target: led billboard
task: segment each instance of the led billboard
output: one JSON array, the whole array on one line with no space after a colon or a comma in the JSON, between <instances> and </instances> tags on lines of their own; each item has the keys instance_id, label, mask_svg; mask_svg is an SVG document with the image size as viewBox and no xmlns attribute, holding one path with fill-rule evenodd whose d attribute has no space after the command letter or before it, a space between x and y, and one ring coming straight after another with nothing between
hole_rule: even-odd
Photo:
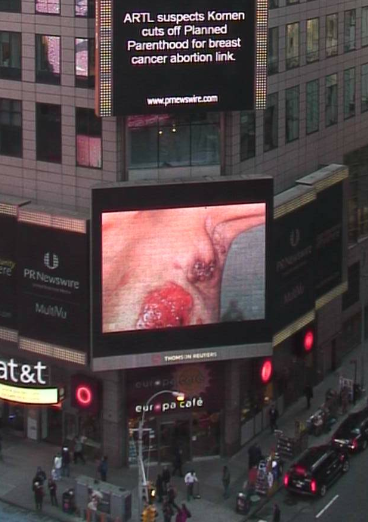
<instances>
[{"instance_id":1,"label":"led billboard","mask_svg":"<svg viewBox=\"0 0 368 522\"><path fill-rule=\"evenodd\" d=\"M270 219L272 203L272 180L265 178L251 180L238 178L228 181L194 182L139 186L131 184L120 185L114 188L100 188L93 190L93 247L92 252L93 280L93 353L95 368L101 369L107 357L134 356L135 360L124 358L114 362L124 367L135 367L137 354L157 354L152 358L140 359L140 366L172 361L166 353L174 351L181 354L179 359L187 362L193 358L193 350L204 349L208 356L202 358L232 358L249 356L245 346L254 343L266 343L270 341L268 292L269 288L268 250ZM216 351L207 353L209 347L222 347ZM230 344L238 348L231 354Z\"/></svg>"},{"instance_id":2,"label":"led billboard","mask_svg":"<svg viewBox=\"0 0 368 522\"><path fill-rule=\"evenodd\" d=\"M116 0L98 0L97 5L96 27L98 88L96 93L97 113L102 116L118 115L149 114L194 110L250 110L265 107L267 46L267 0L189 0L182 2L139 0L123 2Z\"/></svg>"}]
</instances>

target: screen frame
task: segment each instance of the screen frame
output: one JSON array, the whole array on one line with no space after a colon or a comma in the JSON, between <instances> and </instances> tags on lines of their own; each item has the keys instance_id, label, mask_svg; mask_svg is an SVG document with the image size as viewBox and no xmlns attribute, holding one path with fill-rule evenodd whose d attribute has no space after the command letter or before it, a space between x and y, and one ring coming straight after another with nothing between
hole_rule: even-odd
<instances>
[{"instance_id":1,"label":"screen frame","mask_svg":"<svg viewBox=\"0 0 368 522\"><path fill-rule=\"evenodd\" d=\"M91 314L91 358L95 370L132 368L142 366L153 366L167 363L196 362L213 359L227 359L271 355L272 350L271 299L272 292L271 235L273 215L273 179L266 177L252 178L244 176L230 178L171 182L156 184L152 182L130 183L120 183L92 189L91 244L91 295L92 299ZM253 203L266 202L265 245L265 319L155 330L139 330L109 333L102 333L102 214L108 212L194 207ZM183 354L173 361L167 354L171 353ZM191 355L198 354L193 360Z\"/></svg>"}]
</instances>

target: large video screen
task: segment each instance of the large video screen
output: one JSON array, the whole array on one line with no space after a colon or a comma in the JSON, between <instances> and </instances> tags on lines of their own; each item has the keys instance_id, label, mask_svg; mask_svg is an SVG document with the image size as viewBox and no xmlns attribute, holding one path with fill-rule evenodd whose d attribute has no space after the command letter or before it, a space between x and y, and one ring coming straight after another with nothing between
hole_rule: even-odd
<instances>
[{"instance_id":1,"label":"large video screen","mask_svg":"<svg viewBox=\"0 0 368 522\"><path fill-rule=\"evenodd\" d=\"M259 85L258 94L265 101L266 82L254 81L261 74L266 80L267 16L267 2L262 0L189 0L183 2L140 0L99 0L97 23L97 48L98 76L100 88L100 115L112 115L153 114L165 112L254 109L256 95L255 84ZM111 93L111 108L107 109Z\"/></svg>"},{"instance_id":2,"label":"large video screen","mask_svg":"<svg viewBox=\"0 0 368 522\"><path fill-rule=\"evenodd\" d=\"M111 332L181 327L264 318L265 310L265 231L266 207L265 203L103 213L102 218L102 252L103 332Z\"/></svg>"},{"instance_id":3,"label":"large video screen","mask_svg":"<svg viewBox=\"0 0 368 522\"><path fill-rule=\"evenodd\" d=\"M153 184L117 184L113 187L97 188L92 191L92 298L93 320L92 337L94 365L95 370L109 369L113 359L115 367L125 368L170 362L171 352L176 352L174 362L189 361L193 354L202 360L267 355L258 353L256 343L270 343L272 336L270 325L270 274L269 261L270 227L272 212L272 180L268 178L250 179L229 178L228 180ZM245 347L254 346L248 353Z\"/></svg>"}]
</instances>

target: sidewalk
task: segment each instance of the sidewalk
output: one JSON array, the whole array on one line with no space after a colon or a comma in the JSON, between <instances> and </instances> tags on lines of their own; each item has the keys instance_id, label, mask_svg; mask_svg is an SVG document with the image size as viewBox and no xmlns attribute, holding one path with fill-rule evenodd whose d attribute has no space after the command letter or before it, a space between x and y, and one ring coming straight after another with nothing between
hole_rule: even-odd
<instances>
[{"instance_id":1,"label":"sidewalk","mask_svg":"<svg viewBox=\"0 0 368 522\"><path fill-rule=\"evenodd\" d=\"M248 464L248 447L257 440L264 454L276 446L276 437L267 429L249 443L237 454L229 459L214 459L195 462L188 467L195 469L199 478L201 499L190 502L188 506L192 513L192 522L209 519L213 522L222 522L227 521L242 522L263 505L265 501L259 502L246 517L235 512L236 496L247 478ZM0 461L0 500L31 510L34 510L34 497L31 486L37 466L42 466L49 476L53 457L61 448L43 442L39 443L17 437L10 439L4 434L3 447L3 461ZM347 355L341 367L335 372L328 375L323 382L314 388L311 410L306 410L306 401L304 396L291 406L279 420L279 428L290 435L294 433L294 419L304 421L324 402L326 389L330 388L337 389L340 374L353 379L354 366L350 364L350 359L358 358L361 349L357 348ZM46 487L43 513L59 520L73 522L80 521L80 518L63 513L60 506L62 493L74 484L74 476L87 475L97 479L97 462L88 462L85 464L71 465L71 478L62 478L58 485L59 508L51 506L47 489ZM108 481L133 492L133 509L132 522L140 521L140 516L137 511L137 469L110 469L108 473ZM231 473L230 499L224 501L222 494L223 490L221 479L222 467L227 464ZM174 477L173 482L178 491L178 503L185 500L185 486L182 478ZM309 445L317 445L329 440L331 433L316 437L310 436ZM158 469L152 465L149 470L149 479L155 479ZM354 408L359 410L367 402L364 395ZM368 357L365 357L365 376L368 369ZM159 521L163 519L160 506L158 503ZM340 416L338 423L345 417ZM286 460L286 467L290 464Z\"/></svg>"}]
</instances>

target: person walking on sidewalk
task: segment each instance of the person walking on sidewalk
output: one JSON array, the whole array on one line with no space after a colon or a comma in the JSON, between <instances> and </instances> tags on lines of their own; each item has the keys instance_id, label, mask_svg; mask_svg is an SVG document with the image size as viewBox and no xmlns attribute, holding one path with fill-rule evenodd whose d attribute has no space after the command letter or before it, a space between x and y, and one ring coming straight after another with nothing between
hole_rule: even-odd
<instances>
[{"instance_id":1,"label":"person walking on sidewalk","mask_svg":"<svg viewBox=\"0 0 368 522\"><path fill-rule=\"evenodd\" d=\"M85 459L83 453L83 445L81 436L76 436L74 440L74 464L78 464L77 463L79 459L81 460L84 465L85 463Z\"/></svg>"},{"instance_id":2,"label":"person walking on sidewalk","mask_svg":"<svg viewBox=\"0 0 368 522\"><path fill-rule=\"evenodd\" d=\"M281 512L279 506L275 502L273 510L273 515L272 522L280 522L281 520Z\"/></svg>"},{"instance_id":3,"label":"person walking on sidewalk","mask_svg":"<svg viewBox=\"0 0 368 522\"><path fill-rule=\"evenodd\" d=\"M174 509L172 504L167 500L165 500L163 504L163 510L164 522L171 522L174 515Z\"/></svg>"},{"instance_id":4,"label":"person walking on sidewalk","mask_svg":"<svg viewBox=\"0 0 368 522\"><path fill-rule=\"evenodd\" d=\"M163 481L162 474L160 473L158 473L155 484L156 490L156 494L157 500L160 504L163 501L164 491Z\"/></svg>"},{"instance_id":5,"label":"person walking on sidewalk","mask_svg":"<svg viewBox=\"0 0 368 522\"><path fill-rule=\"evenodd\" d=\"M33 489L34 493L36 510L42 510L43 498L44 495L43 486L40 481L37 481L33 483Z\"/></svg>"},{"instance_id":6,"label":"person walking on sidewalk","mask_svg":"<svg viewBox=\"0 0 368 522\"><path fill-rule=\"evenodd\" d=\"M56 480L60 480L61 478L62 460L60 453L57 453L54 458L53 465L54 470L55 468L56 476Z\"/></svg>"},{"instance_id":7,"label":"person walking on sidewalk","mask_svg":"<svg viewBox=\"0 0 368 522\"><path fill-rule=\"evenodd\" d=\"M173 467L172 476L175 476L177 471L178 471L180 477L183 477L182 464L182 450L177 445L174 449L174 454Z\"/></svg>"},{"instance_id":8,"label":"person walking on sidewalk","mask_svg":"<svg viewBox=\"0 0 368 522\"><path fill-rule=\"evenodd\" d=\"M230 472L227 466L225 465L223 468L222 477L222 481L224 489L224 495L223 493L224 499L228 499L229 497L229 491L230 483L231 479Z\"/></svg>"},{"instance_id":9,"label":"person walking on sidewalk","mask_svg":"<svg viewBox=\"0 0 368 522\"><path fill-rule=\"evenodd\" d=\"M193 470L191 471L190 471L185 475L184 480L186 486L187 492L187 501L191 501L191 498L194 499L194 483L199 481L194 470Z\"/></svg>"},{"instance_id":10,"label":"person walking on sidewalk","mask_svg":"<svg viewBox=\"0 0 368 522\"><path fill-rule=\"evenodd\" d=\"M311 400L313 397L313 389L311 385L309 384L307 384L304 389L304 394L306 398L307 402L307 409L310 409L311 404Z\"/></svg>"},{"instance_id":11,"label":"person walking on sidewalk","mask_svg":"<svg viewBox=\"0 0 368 522\"><path fill-rule=\"evenodd\" d=\"M181 508L179 508L178 513L176 517L176 522L186 522L189 517L190 519L192 515L186 506L185 503L183 503Z\"/></svg>"},{"instance_id":12,"label":"person walking on sidewalk","mask_svg":"<svg viewBox=\"0 0 368 522\"><path fill-rule=\"evenodd\" d=\"M57 485L55 481L51 476L48 481L48 486L50 497L51 505L53 505L58 506L58 502L56 493L57 491Z\"/></svg>"},{"instance_id":13,"label":"person walking on sidewalk","mask_svg":"<svg viewBox=\"0 0 368 522\"><path fill-rule=\"evenodd\" d=\"M108 460L107 456L104 456L100 461L98 468L98 471L100 475L101 481L107 482Z\"/></svg>"},{"instance_id":14,"label":"person walking on sidewalk","mask_svg":"<svg viewBox=\"0 0 368 522\"><path fill-rule=\"evenodd\" d=\"M168 487L169 484L171 479L171 474L169 468L166 466L164 466L162 474L163 488L163 495L165 496L167 495Z\"/></svg>"},{"instance_id":15,"label":"person walking on sidewalk","mask_svg":"<svg viewBox=\"0 0 368 522\"><path fill-rule=\"evenodd\" d=\"M278 429L277 422L279 415L279 413L275 405L276 404L272 404L270 409L269 412L270 423L271 433L274 433L275 429Z\"/></svg>"},{"instance_id":16,"label":"person walking on sidewalk","mask_svg":"<svg viewBox=\"0 0 368 522\"><path fill-rule=\"evenodd\" d=\"M70 453L68 445L65 443L62 448L61 456L62 458L62 462L61 475L69 477L70 475Z\"/></svg>"}]
</instances>

